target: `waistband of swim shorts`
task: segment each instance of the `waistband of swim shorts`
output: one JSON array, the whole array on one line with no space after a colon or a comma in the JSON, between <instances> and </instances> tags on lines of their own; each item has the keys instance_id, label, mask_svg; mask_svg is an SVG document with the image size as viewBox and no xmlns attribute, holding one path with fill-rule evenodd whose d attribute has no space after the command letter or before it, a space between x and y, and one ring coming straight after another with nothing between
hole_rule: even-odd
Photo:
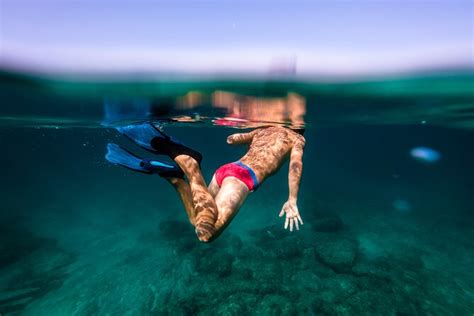
<instances>
[{"instance_id":1,"label":"waistband of swim shorts","mask_svg":"<svg viewBox=\"0 0 474 316\"><path fill-rule=\"evenodd\" d=\"M254 191L258 188L259 184L258 180L255 173L252 168L251 168L245 164L240 161L239 161L234 162L234 163L246 169L249 173L253 181L253 191Z\"/></svg>"}]
</instances>

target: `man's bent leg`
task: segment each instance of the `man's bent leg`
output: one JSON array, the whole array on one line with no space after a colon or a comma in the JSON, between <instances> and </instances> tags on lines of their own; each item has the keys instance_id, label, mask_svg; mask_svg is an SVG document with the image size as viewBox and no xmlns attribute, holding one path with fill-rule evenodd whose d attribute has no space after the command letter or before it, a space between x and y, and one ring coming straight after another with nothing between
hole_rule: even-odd
<instances>
[{"instance_id":1,"label":"man's bent leg","mask_svg":"<svg viewBox=\"0 0 474 316\"><path fill-rule=\"evenodd\" d=\"M180 178L169 178L168 180L173 186L179 194L187 213L190 223L195 227L195 217L196 217L192 195L189 183L185 180ZM208 191L215 200L215 198L220 188L217 183L214 175L208 187Z\"/></svg>"},{"instance_id":2,"label":"man's bent leg","mask_svg":"<svg viewBox=\"0 0 474 316\"><path fill-rule=\"evenodd\" d=\"M184 206L190 222L195 227L195 214L194 207L190 185L184 179L178 178L167 178L167 181L171 183L178 193Z\"/></svg>"},{"instance_id":3,"label":"man's bent leg","mask_svg":"<svg viewBox=\"0 0 474 316\"><path fill-rule=\"evenodd\" d=\"M215 232L215 225L218 215L217 207L213 197L208 190L200 169L199 165L195 159L185 155L177 155L174 160L183 171L188 179L190 186L194 208L196 233L200 241L208 242Z\"/></svg>"}]
</instances>

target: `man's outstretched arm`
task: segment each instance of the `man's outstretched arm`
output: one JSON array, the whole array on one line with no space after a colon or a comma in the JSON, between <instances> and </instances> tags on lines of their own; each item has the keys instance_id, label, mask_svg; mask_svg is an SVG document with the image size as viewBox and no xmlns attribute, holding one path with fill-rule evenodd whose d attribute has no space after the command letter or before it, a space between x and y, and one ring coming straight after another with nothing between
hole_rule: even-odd
<instances>
[{"instance_id":1,"label":"man's outstretched arm","mask_svg":"<svg viewBox=\"0 0 474 316\"><path fill-rule=\"evenodd\" d=\"M238 133L228 136L227 141L228 144L237 145L250 143L252 140L257 131L258 130L252 130L251 132L245 133Z\"/></svg>"},{"instance_id":2,"label":"man's outstretched arm","mask_svg":"<svg viewBox=\"0 0 474 316\"><path fill-rule=\"evenodd\" d=\"M296 203L299 189L300 181L302 173L303 165L302 159L304 150L304 145L305 145L304 141L298 141L292 149L290 158L289 171L289 178L288 176L289 184L289 200L294 200Z\"/></svg>"},{"instance_id":3,"label":"man's outstretched arm","mask_svg":"<svg viewBox=\"0 0 474 316\"><path fill-rule=\"evenodd\" d=\"M303 224L297 205L297 200L300 182L301 177L303 168L303 164L302 160L304 148L305 143L304 140L300 140L293 146L290 157L289 172L288 180L289 184L289 196L288 200L284 205L279 215L281 217L286 213L285 229L289 226L291 232L294 226L299 230L299 223Z\"/></svg>"}]
</instances>

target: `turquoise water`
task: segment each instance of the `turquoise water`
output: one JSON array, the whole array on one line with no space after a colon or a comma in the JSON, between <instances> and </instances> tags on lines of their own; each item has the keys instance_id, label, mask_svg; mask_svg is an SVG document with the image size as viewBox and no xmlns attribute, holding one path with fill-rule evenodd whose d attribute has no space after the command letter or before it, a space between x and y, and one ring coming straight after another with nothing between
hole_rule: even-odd
<instances>
[{"instance_id":1,"label":"turquoise water","mask_svg":"<svg viewBox=\"0 0 474 316\"><path fill-rule=\"evenodd\" d=\"M2 171L0 249L0 315L455 315L471 315L474 311L474 189L474 130L473 73L468 71L342 82L254 78L140 78L99 79L43 78L7 73L1 73L0 143ZM108 164L104 158L106 143L116 142L143 155L148 155L120 136L112 127L150 119L162 125L165 131L203 153L202 172L208 181L218 166L240 158L246 148L227 146L226 137L239 129L270 124L305 127L306 144L303 175L298 204L305 225L297 232L286 232L278 214L288 195L287 164L248 199L226 231L212 244L199 244L174 188L160 178L136 173ZM410 153L419 146L438 152L439 158L431 161Z\"/></svg>"}]
</instances>

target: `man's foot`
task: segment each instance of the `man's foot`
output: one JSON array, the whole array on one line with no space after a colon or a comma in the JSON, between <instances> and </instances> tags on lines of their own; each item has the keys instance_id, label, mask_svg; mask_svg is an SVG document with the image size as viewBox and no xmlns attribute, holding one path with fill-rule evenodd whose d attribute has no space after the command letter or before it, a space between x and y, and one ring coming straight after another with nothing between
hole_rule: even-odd
<instances>
[{"instance_id":1,"label":"man's foot","mask_svg":"<svg viewBox=\"0 0 474 316\"><path fill-rule=\"evenodd\" d=\"M158 129L151 123L142 123L119 127L116 128L119 132L127 137L138 145L156 154L161 154L166 155L173 159L179 155L188 155L195 159L199 164L202 160L202 155L198 152L186 146L177 140L167 135Z\"/></svg>"},{"instance_id":2,"label":"man's foot","mask_svg":"<svg viewBox=\"0 0 474 316\"><path fill-rule=\"evenodd\" d=\"M217 216L212 211L207 208L203 208L197 212L195 223L195 231L199 240L203 242L209 242L215 234L216 230L214 224L217 220Z\"/></svg>"},{"instance_id":3,"label":"man's foot","mask_svg":"<svg viewBox=\"0 0 474 316\"><path fill-rule=\"evenodd\" d=\"M213 225L205 223L201 223L200 225L196 225L195 231L198 238L201 242L209 242L214 234L215 230Z\"/></svg>"}]
</instances>

